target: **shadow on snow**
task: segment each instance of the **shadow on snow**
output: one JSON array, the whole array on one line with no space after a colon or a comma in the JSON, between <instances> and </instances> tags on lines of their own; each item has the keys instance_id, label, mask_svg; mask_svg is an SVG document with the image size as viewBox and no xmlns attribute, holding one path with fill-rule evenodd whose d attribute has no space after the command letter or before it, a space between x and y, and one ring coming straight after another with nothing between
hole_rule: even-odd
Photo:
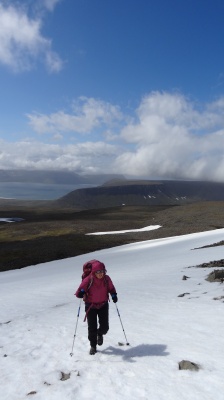
<instances>
[{"instance_id":1,"label":"shadow on snow","mask_svg":"<svg viewBox=\"0 0 224 400\"><path fill-rule=\"evenodd\" d=\"M166 345L158 344L148 345L150 344L144 344L134 347L127 347L129 348L124 350L122 349L110 346L101 352L104 354L110 355L108 354L122 356L125 361L127 361L134 362L133 358L139 357L156 356L167 356L170 354L169 353L165 351L167 347Z\"/></svg>"}]
</instances>

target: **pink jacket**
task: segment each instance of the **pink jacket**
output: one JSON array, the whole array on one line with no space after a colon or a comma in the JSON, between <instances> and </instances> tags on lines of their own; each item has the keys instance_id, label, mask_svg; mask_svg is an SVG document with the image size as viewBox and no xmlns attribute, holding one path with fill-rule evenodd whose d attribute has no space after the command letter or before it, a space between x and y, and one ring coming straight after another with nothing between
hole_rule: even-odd
<instances>
[{"instance_id":1,"label":"pink jacket","mask_svg":"<svg viewBox=\"0 0 224 400\"><path fill-rule=\"evenodd\" d=\"M78 289L75 294L77 298L78 296L79 298L78 294L82 288L84 290L86 295L85 297L85 301L86 303L97 304L103 303L109 300L109 293L111 294L116 293L116 290L111 279L108 275L106 275L101 279L97 278L94 273L92 273L82 281Z\"/></svg>"}]
</instances>

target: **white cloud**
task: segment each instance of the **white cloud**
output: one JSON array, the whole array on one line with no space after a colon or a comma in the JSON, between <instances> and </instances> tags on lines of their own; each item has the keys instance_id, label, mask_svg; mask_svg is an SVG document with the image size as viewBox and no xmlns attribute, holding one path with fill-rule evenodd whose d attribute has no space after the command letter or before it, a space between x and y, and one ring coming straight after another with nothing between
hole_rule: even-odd
<instances>
[{"instance_id":1,"label":"white cloud","mask_svg":"<svg viewBox=\"0 0 224 400\"><path fill-rule=\"evenodd\" d=\"M35 62L39 59L43 61L50 72L57 72L61 70L63 64L61 58L51 49L51 40L46 38L41 34L42 22L40 18L30 18L26 12L25 8L20 8L13 6L4 6L0 2L0 63L12 69L13 71L18 72L32 69Z\"/></svg>"},{"instance_id":2,"label":"white cloud","mask_svg":"<svg viewBox=\"0 0 224 400\"><path fill-rule=\"evenodd\" d=\"M153 92L144 98L136 111L137 121L124 127L121 133L121 137L128 143L134 143L134 149L127 151L117 157L114 168L122 173L128 173L132 175L164 178L195 179L213 179L223 181L224 179L223 173L224 163L223 150L224 152L224 115L223 111L224 107L224 97L211 104L206 105L204 109L198 110L195 104L181 94L176 94Z\"/></svg>"},{"instance_id":3,"label":"white cloud","mask_svg":"<svg viewBox=\"0 0 224 400\"><path fill-rule=\"evenodd\" d=\"M105 125L110 126L114 124L114 122L122 119L122 114L118 107L106 102L92 98L80 97L72 106L73 110L70 114L63 111L59 111L49 115L36 113L27 115L30 125L35 132L43 134L44 133L60 133L64 132L83 133L81 134L90 133L95 127L100 127Z\"/></svg>"},{"instance_id":4,"label":"white cloud","mask_svg":"<svg viewBox=\"0 0 224 400\"><path fill-rule=\"evenodd\" d=\"M80 173L94 173L109 172L111 163L118 151L118 150L115 146L101 142L94 143L90 142L80 143L76 145L48 144L41 142L24 141L22 142L10 143L0 139L0 169L34 169L43 170L41 169L58 170L63 169L76 171Z\"/></svg>"}]
</instances>

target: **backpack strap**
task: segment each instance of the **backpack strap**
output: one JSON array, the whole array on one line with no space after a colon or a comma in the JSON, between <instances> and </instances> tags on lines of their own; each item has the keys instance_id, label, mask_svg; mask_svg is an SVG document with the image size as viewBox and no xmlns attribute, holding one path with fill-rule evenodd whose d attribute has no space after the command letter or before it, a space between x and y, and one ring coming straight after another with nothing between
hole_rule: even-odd
<instances>
[{"instance_id":1,"label":"backpack strap","mask_svg":"<svg viewBox=\"0 0 224 400\"><path fill-rule=\"evenodd\" d=\"M85 322L88 314L90 310L93 306L93 303L91 303L85 314L85 316L83 322Z\"/></svg>"},{"instance_id":2,"label":"backpack strap","mask_svg":"<svg viewBox=\"0 0 224 400\"><path fill-rule=\"evenodd\" d=\"M87 294L88 296L88 291L92 285L93 281L93 277L91 274L88 284L87 290Z\"/></svg>"},{"instance_id":3,"label":"backpack strap","mask_svg":"<svg viewBox=\"0 0 224 400\"><path fill-rule=\"evenodd\" d=\"M93 282L93 277L91 276L90 275L88 285L86 291L86 292L83 297L83 301L86 302L86 298L88 298L88 292Z\"/></svg>"}]
</instances>

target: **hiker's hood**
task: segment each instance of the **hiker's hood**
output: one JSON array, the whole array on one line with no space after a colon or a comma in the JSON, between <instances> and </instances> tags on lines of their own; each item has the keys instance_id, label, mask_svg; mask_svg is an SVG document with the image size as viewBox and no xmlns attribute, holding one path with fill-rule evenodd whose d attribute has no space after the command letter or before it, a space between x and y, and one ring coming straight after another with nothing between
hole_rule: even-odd
<instances>
[{"instance_id":1,"label":"hiker's hood","mask_svg":"<svg viewBox=\"0 0 224 400\"><path fill-rule=\"evenodd\" d=\"M95 260L92 264L92 272L95 273L97 271L101 270L105 270L105 266L102 262Z\"/></svg>"}]
</instances>

